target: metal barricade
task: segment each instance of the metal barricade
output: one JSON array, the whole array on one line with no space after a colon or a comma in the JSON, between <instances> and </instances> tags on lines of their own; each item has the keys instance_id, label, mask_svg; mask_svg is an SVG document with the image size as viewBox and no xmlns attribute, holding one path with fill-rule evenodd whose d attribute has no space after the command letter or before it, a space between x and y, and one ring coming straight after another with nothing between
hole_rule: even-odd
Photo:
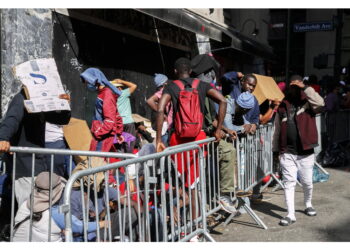
<instances>
[{"instance_id":1,"label":"metal barricade","mask_svg":"<svg viewBox=\"0 0 350 250\"><path fill-rule=\"evenodd\" d=\"M206 216L206 188L204 166L204 155L201 145L183 145L160 153L151 154L95 168L78 171L71 176L66 185L63 204L60 208L65 215L65 241L74 241L73 228L74 217L72 215L71 199L73 184L78 181L80 185L80 191L83 192L83 180L88 176L94 179L96 174L102 173L105 180L107 171L134 164L136 168L135 191L131 192L130 184L126 183L126 192L122 193L117 188L118 198L115 211L111 213L108 206L105 220L100 221L88 222L86 217L84 221L84 239L87 235L88 223L95 223L97 241L113 241L117 240L124 241L188 241L199 235L203 235L205 240L214 241L207 231ZM112 229L116 227L120 229L116 236ZM105 234L101 234L99 226L103 226ZM105 188L105 197L109 196L109 190ZM129 216L129 223L127 223L125 210ZM162 157L162 163L158 162ZM178 175L178 171L183 174ZM106 197L105 202L109 200ZM96 210L96 214L100 212Z\"/></svg>"},{"instance_id":2,"label":"metal barricade","mask_svg":"<svg viewBox=\"0 0 350 250\"><path fill-rule=\"evenodd\" d=\"M340 110L336 112L329 112L322 114L325 118L326 128L326 133L328 137L328 143L326 144L330 145L333 143L337 143L350 140L350 109L345 109L347 110Z\"/></svg>"},{"instance_id":3,"label":"metal barricade","mask_svg":"<svg viewBox=\"0 0 350 250\"><path fill-rule=\"evenodd\" d=\"M273 128L272 124L259 126L254 135L239 136L239 139L235 141L236 145L237 153L238 184L238 190L245 192L252 190L258 183L260 183L265 176L270 175L277 181L280 182L273 172L273 161L272 142ZM254 220L258 225L267 230L267 227L264 223L249 206L242 197L237 197L241 205ZM226 219L225 224L226 225L233 219L234 215L231 215Z\"/></svg>"},{"instance_id":4,"label":"metal barricade","mask_svg":"<svg viewBox=\"0 0 350 250\"><path fill-rule=\"evenodd\" d=\"M52 201L52 175L56 170L55 159L61 156L67 157L68 168L66 170L66 175L70 176L71 174L74 162L73 160L73 156L78 156L86 160L86 168L91 168L91 160L93 157L106 158L108 163L110 158L128 159L137 157L137 155L121 153L113 153L89 151L81 151L57 149L36 148L24 147L11 147L10 151L12 155L12 166L6 166L8 167L12 167L12 170L7 173L12 173L11 179L12 185L10 223L10 241L13 241L14 236L15 218L15 212L16 208L15 199L17 199L16 195L22 195L17 193L16 193L17 168L18 154L25 155L29 155L28 161L31 161L31 176L26 177L27 186L27 190L25 190L23 186L17 186L17 188L21 188L21 192L27 191L28 196L25 200L26 203L29 199L29 220L25 223L29 224L28 231L28 241L32 241L33 229L33 209L34 199L33 194L35 187L35 182L36 174L35 170L37 167L37 161L43 161L40 163L46 164L46 171L50 172L49 184L50 188L49 193L49 218L51 218ZM47 241L51 241L52 220L48 220L48 229ZM18 209L20 208L21 204L18 204ZM88 193L90 193L90 189L88 189Z\"/></svg>"}]
</instances>

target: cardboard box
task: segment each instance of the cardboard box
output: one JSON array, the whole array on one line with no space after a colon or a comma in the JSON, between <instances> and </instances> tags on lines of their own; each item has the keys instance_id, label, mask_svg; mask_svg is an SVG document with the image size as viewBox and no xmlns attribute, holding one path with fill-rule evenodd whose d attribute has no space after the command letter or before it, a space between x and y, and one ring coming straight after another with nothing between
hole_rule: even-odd
<instances>
[{"instance_id":1,"label":"cardboard box","mask_svg":"<svg viewBox=\"0 0 350 250\"><path fill-rule=\"evenodd\" d=\"M13 68L13 72L15 77L20 80L23 85L27 100L24 101L24 105L29 113L45 112L59 110L70 110L69 101L59 98L59 94L65 94L55 61L53 58L44 58L42 59L31 60L18 65Z\"/></svg>"},{"instance_id":2,"label":"cardboard box","mask_svg":"<svg viewBox=\"0 0 350 250\"><path fill-rule=\"evenodd\" d=\"M78 150L89 151L92 138L93 138L87 123L85 120L81 120L76 118L71 118L69 124L64 126L63 125L64 136L71 150ZM75 162L78 163L88 158L85 156L74 156Z\"/></svg>"},{"instance_id":3,"label":"cardboard box","mask_svg":"<svg viewBox=\"0 0 350 250\"><path fill-rule=\"evenodd\" d=\"M253 93L257 99L259 103L259 105L263 103L266 99L272 100L277 99L281 102L285 97L283 93L279 88L277 84L272 77L265 76L256 74L253 75L256 76L257 80L257 84L255 89Z\"/></svg>"}]
</instances>

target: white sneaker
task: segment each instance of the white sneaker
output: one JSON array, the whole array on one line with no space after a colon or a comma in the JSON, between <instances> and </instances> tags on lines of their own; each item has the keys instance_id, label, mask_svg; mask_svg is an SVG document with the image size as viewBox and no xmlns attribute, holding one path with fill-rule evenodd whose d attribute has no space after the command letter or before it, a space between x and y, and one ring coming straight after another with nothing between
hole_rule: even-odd
<instances>
[{"instance_id":1,"label":"white sneaker","mask_svg":"<svg viewBox=\"0 0 350 250\"><path fill-rule=\"evenodd\" d=\"M199 242L199 236L197 235L195 236L188 241L190 242Z\"/></svg>"},{"instance_id":2,"label":"white sneaker","mask_svg":"<svg viewBox=\"0 0 350 250\"><path fill-rule=\"evenodd\" d=\"M237 213L237 211L230 197L226 195L223 195L219 197L219 202L223 210L225 210L227 212L232 214Z\"/></svg>"}]
</instances>

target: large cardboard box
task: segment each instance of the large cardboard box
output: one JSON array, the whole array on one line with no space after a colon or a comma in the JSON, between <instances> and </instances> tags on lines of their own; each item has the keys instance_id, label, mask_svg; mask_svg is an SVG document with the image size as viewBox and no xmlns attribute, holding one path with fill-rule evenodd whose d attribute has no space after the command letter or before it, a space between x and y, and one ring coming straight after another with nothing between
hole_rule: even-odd
<instances>
[{"instance_id":1,"label":"large cardboard box","mask_svg":"<svg viewBox=\"0 0 350 250\"><path fill-rule=\"evenodd\" d=\"M256 74L253 75L256 76L257 80L257 84L255 89L253 93L254 95L257 99L259 103L259 105L263 103L266 99L272 100L277 99L281 102L284 98L284 95L282 91L281 91L276 83L272 77L265 76Z\"/></svg>"},{"instance_id":2,"label":"large cardboard box","mask_svg":"<svg viewBox=\"0 0 350 250\"><path fill-rule=\"evenodd\" d=\"M71 150L78 150L89 151L92 138L92 135L86 121L75 118L71 118L69 124L68 124L63 127L64 135L65 138ZM74 157L76 163L78 163L86 159L87 159L87 157L81 156L78 156Z\"/></svg>"},{"instance_id":3,"label":"large cardboard box","mask_svg":"<svg viewBox=\"0 0 350 250\"><path fill-rule=\"evenodd\" d=\"M14 75L23 85L27 100L24 101L24 105L29 113L45 112L59 110L70 110L70 106L68 101L63 99L59 99L59 94L65 94L55 61L53 58L44 58L42 59L31 60L18 65L13 68Z\"/></svg>"}]
</instances>

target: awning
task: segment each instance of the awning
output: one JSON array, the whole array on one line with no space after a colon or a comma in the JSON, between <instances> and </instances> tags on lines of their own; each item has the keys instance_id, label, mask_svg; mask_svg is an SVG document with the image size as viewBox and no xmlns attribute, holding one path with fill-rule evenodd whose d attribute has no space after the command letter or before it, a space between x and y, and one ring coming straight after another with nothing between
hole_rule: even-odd
<instances>
[{"instance_id":1,"label":"awning","mask_svg":"<svg viewBox=\"0 0 350 250\"><path fill-rule=\"evenodd\" d=\"M161 20L192 32L206 36L214 40L221 42L222 35L222 31L217 29L213 24L213 23L203 18L198 17L198 16L185 11L182 9L135 9L145 14L147 14Z\"/></svg>"},{"instance_id":2,"label":"awning","mask_svg":"<svg viewBox=\"0 0 350 250\"><path fill-rule=\"evenodd\" d=\"M230 47L227 47L227 49L232 48L243 52L252 55L264 58L270 60L274 60L275 56L271 47L258 42L240 33L232 28L226 28L221 25L211 21L193 13L183 9L135 9L141 12L176 26L180 27L189 31L209 37L211 39L221 42L222 40L222 35L225 34L231 38L231 42Z\"/></svg>"}]
</instances>

